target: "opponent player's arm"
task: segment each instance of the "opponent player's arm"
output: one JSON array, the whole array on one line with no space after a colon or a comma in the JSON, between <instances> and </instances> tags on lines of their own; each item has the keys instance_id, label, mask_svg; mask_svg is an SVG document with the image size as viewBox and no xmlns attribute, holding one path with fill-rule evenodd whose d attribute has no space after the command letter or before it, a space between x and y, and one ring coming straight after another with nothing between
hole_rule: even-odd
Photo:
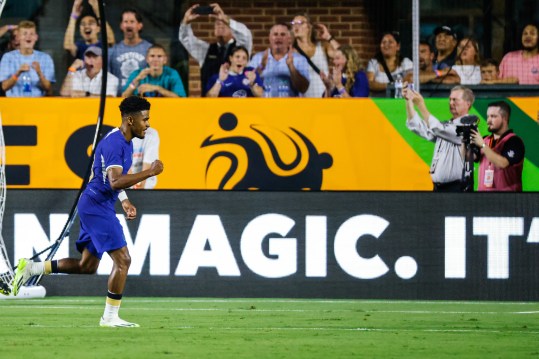
<instances>
[{"instance_id":1,"label":"opponent player's arm","mask_svg":"<svg viewBox=\"0 0 539 359\"><path fill-rule=\"evenodd\" d=\"M145 180L150 177L158 175L163 171L163 163L159 160L155 160L151 165L149 169L141 171L142 172L131 174L122 174L122 167L111 167L107 170L107 174L112 190L119 190L128 188L140 182Z\"/></svg>"}]
</instances>

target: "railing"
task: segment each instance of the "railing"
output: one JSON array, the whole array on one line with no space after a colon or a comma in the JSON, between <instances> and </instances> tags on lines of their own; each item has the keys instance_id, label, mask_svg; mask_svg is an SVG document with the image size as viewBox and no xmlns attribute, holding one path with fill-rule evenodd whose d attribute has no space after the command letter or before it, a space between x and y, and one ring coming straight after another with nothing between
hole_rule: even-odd
<instances>
[{"instance_id":1,"label":"railing","mask_svg":"<svg viewBox=\"0 0 539 359\"><path fill-rule=\"evenodd\" d=\"M539 85L528 85L506 84L498 84L496 85L464 85L472 90L477 98L527 97L534 97L539 96ZM421 94L426 98L433 97L448 97L450 90L456 85L438 84L421 84L420 89ZM374 95L373 97L394 97L394 84L389 84L385 92L378 95Z\"/></svg>"}]
</instances>

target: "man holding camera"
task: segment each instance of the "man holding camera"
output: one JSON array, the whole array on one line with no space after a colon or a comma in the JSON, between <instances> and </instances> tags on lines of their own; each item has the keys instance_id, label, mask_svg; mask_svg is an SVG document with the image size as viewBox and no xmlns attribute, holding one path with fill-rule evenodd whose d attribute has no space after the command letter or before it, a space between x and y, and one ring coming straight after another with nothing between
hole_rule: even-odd
<instances>
[{"instance_id":1,"label":"man holding camera","mask_svg":"<svg viewBox=\"0 0 539 359\"><path fill-rule=\"evenodd\" d=\"M522 192L522 176L525 148L522 140L509 129L509 122L511 110L510 106L504 101L497 101L489 104L487 110L487 119L488 130L492 134L483 138L477 131L472 130L471 138L474 144L481 150L477 160L480 161L478 191L507 191Z\"/></svg>"},{"instance_id":2,"label":"man holding camera","mask_svg":"<svg viewBox=\"0 0 539 359\"><path fill-rule=\"evenodd\" d=\"M463 192L464 150L461 137L457 133L457 126L461 125L460 119L467 115L476 97L470 89L460 85L452 88L449 99L449 107L452 117L449 121L441 122L430 113L422 96L417 92L409 88L406 83L402 93L406 101L407 120L406 125L408 129L427 140L435 143L434 153L430 170L434 192ZM415 110L416 105L419 115Z\"/></svg>"},{"instance_id":3,"label":"man holding camera","mask_svg":"<svg viewBox=\"0 0 539 359\"><path fill-rule=\"evenodd\" d=\"M193 5L186 11L179 29L179 40L192 57L199 63L201 74L201 84L202 96L205 96L207 87L208 80L214 75L219 73L220 67L223 63L227 61L231 50L236 46L245 46L250 55L252 48L252 33L245 25L234 20L227 16L217 3L213 3L208 6ZM215 42L209 43L198 38L194 34L191 26L191 22L197 19L201 15L208 15L214 19L214 30Z\"/></svg>"}]
</instances>

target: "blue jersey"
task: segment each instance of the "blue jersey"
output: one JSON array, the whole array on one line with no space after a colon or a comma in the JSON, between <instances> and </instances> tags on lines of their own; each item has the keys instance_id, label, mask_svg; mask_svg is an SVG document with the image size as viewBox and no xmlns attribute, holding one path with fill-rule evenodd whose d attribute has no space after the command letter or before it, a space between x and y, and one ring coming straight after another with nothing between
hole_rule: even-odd
<instances>
[{"instance_id":1,"label":"blue jersey","mask_svg":"<svg viewBox=\"0 0 539 359\"><path fill-rule=\"evenodd\" d=\"M85 190L84 193L100 203L109 205L113 208L118 196L119 191L112 189L107 174L107 170L113 167L117 167L121 168L123 174L127 174L132 164L133 145L131 141L127 142L119 128L115 128L108 133L98 144L95 153L92 169L92 177Z\"/></svg>"},{"instance_id":2,"label":"blue jersey","mask_svg":"<svg viewBox=\"0 0 539 359\"><path fill-rule=\"evenodd\" d=\"M242 74L233 75L231 74L224 80L221 89L219 93L219 97L254 97L254 96L249 85L249 81L245 74L246 71L251 71L254 69L247 66ZM215 74L209 79L208 84L206 91L209 91L215 84L218 78L218 74ZM256 78L254 83L263 88L263 81L255 71Z\"/></svg>"}]
</instances>

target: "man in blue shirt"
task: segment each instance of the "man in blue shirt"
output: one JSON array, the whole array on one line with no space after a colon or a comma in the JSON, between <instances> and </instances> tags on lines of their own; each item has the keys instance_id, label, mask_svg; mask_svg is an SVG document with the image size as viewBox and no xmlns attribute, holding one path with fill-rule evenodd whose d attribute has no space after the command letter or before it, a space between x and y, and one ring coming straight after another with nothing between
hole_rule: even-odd
<instances>
[{"instance_id":1,"label":"man in blue shirt","mask_svg":"<svg viewBox=\"0 0 539 359\"><path fill-rule=\"evenodd\" d=\"M164 47L158 44L154 44L147 51L146 59L148 67L134 71L129 77L122 91L122 96L127 97L133 95L137 95L147 97L186 97L185 90L181 79L177 71L170 67L164 65L169 61Z\"/></svg>"},{"instance_id":2,"label":"man in blue shirt","mask_svg":"<svg viewBox=\"0 0 539 359\"><path fill-rule=\"evenodd\" d=\"M143 68L147 65L145 57L148 49L151 45L151 43L141 38L140 33L143 27L143 20L141 14L135 8L127 8L122 13L120 27L123 33L124 38L113 46L110 50L108 56L109 72L116 76L120 81L118 88L118 96L122 95L122 89L126 84L128 78L132 72Z\"/></svg>"},{"instance_id":3,"label":"man in blue shirt","mask_svg":"<svg viewBox=\"0 0 539 359\"><path fill-rule=\"evenodd\" d=\"M133 174L128 174L132 161L133 146L131 141L134 137L144 139L146 130L150 127L149 122L150 103L144 98L133 96L123 100L120 105L122 120L121 126L110 131L98 144L95 153L91 179L81 196L77 206L80 219L80 234L75 246L82 254L81 259L71 258L41 262L36 262L20 258L13 282L13 294L17 295L20 287L35 275L56 273L79 274L92 274L96 272L103 254L108 253L113 262L113 268L109 277L105 311L100 321L101 327L138 327L138 324L127 322L119 318L118 313L131 260L121 225L116 216L114 205L119 198L128 220L136 218L136 209L127 197L124 190L150 177L160 174L163 170L163 163L159 160L154 161L149 169Z\"/></svg>"},{"instance_id":4,"label":"man in blue shirt","mask_svg":"<svg viewBox=\"0 0 539 359\"><path fill-rule=\"evenodd\" d=\"M309 86L309 66L305 58L294 50L292 46L291 35L289 28L284 24L276 24L271 28L269 38L270 48L262 52L255 54L248 66L255 68L263 80L265 91L267 97L297 97L306 92Z\"/></svg>"}]
</instances>

